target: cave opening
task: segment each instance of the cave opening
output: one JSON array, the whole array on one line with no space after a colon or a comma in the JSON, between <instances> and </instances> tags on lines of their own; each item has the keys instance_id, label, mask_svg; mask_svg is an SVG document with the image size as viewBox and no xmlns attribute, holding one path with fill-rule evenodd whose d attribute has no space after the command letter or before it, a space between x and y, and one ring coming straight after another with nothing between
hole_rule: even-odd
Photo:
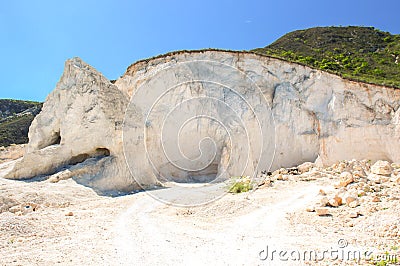
<instances>
[{"instance_id":1,"label":"cave opening","mask_svg":"<svg viewBox=\"0 0 400 266\"><path fill-rule=\"evenodd\" d=\"M198 183L209 183L213 181L217 178L218 174L218 165L217 163L213 163L204 169L198 171L190 172L189 170L188 175L188 180L189 182Z\"/></svg>"},{"instance_id":2,"label":"cave opening","mask_svg":"<svg viewBox=\"0 0 400 266\"><path fill-rule=\"evenodd\" d=\"M57 131L52 133L49 139L49 144L45 146L47 147L53 145L59 145L61 142L61 138L60 131Z\"/></svg>"},{"instance_id":3,"label":"cave opening","mask_svg":"<svg viewBox=\"0 0 400 266\"><path fill-rule=\"evenodd\" d=\"M90 158L101 158L109 156L111 154L109 149L105 148L101 147L103 148L97 148L94 150L88 153L84 153L71 157L71 158L68 162L69 165L75 165L83 162Z\"/></svg>"}]
</instances>

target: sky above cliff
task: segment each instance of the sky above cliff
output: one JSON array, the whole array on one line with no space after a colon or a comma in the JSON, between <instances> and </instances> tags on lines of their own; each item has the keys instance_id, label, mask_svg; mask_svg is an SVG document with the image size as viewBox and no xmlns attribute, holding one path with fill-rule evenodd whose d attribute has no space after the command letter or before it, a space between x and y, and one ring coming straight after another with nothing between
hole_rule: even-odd
<instances>
[{"instance_id":1,"label":"sky above cliff","mask_svg":"<svg viewBox=\"0 0 400 266\"><path fill-rule=\"evenodd\" d=\"M235 50L246 50L266 46L284 34L294 30L320 26L345 26L349 25L370 26L396 34L400 34L400 23L399 19L400 1L394 0L373 1L369 0L302 1L296 0L276 1L256 0L236 1L213 0L193 1L170 1L156 0L150 1L106 0L64 1L45 0L39 1L20 0L16 1L1 1L0 6L0 36L1 54L0 75L2 80L0 98L8 98L44 101L46 96L54 89L62 73L65 59L78 56L101 72L109 79L115 79L122 75L127 67L137 60L176 50L210 48L217 48Z\"/></svg>"}]
</instances>

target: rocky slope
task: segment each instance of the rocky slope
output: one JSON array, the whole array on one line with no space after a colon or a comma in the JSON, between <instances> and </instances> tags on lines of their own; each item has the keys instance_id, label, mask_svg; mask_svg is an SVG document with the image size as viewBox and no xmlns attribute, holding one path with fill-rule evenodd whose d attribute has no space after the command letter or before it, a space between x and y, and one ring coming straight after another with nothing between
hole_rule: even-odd
<instances>
[{"instance_id":1,"label":"rocky slope","mask_svg":"<svg viewBox=\"0 0 400 266\"><path fill-rule=\"evenodd\" d=\"M7 146L11 144L20 144L28 142L28 135L29 127L35 116L40 112L41 108L41 103L36 102L15 100L4 99L0 99L0 146Z\"/></svg>"},{"instance_id":2,"label":"rocky slope","mask_svg":"<svg viewBox=\"0 0 400 266\"><path fill-rule=\"evenodd\" d=\"M61 176L52 176L53 180L74 177L81 182L100 190L131 190L137 186L173 182L208 182L233 176L256 175L263 170L271 171L284 167L290 167L306 161L318 161L325 165L346 159L362 159L400 161L399 145L400 91L392 88L350 81L328 73L293 63L252 53L209 50L177 52L136 63L129 67L124 75L113 84L94 69L77 58L67 60L64 73L56 88L49 96L41 112L35 119L31 126L26 154L6 176L17 179L52 174L63 171Z\"/></svg>"}]
</instances>

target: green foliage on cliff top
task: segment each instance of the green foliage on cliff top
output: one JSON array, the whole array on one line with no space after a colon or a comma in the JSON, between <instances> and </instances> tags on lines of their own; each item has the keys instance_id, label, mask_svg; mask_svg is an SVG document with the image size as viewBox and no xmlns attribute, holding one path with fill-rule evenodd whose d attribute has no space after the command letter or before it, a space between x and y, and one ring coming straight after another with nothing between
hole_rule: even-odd
<instances>
[{"instance_id":1,"label":"green foliage on cliff top","mask_svg":"<svg viewBox=\"0 0 400 266\"><path fill-rule=\"evenodd\" d=\"M291 32L283 36L273 43L263 48L259 48L252 50L254 52L280 58L337 74L349 79L400 88L400 35L393 35L387 32L383 32L372 27L362 27L350 26L348 27L319 27Z\"/></svg>"}]
</instances>

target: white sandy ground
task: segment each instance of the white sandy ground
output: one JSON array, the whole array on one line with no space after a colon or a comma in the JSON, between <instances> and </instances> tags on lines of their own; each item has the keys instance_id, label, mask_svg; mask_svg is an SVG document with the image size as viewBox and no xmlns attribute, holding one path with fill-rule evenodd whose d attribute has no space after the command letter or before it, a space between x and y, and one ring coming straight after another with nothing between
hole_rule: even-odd
<instances>
[{"instance_id":1,"label":"white sandy ground","mask_svg":"<svg viewBox=\"0 0 400 266\"><path fill-rule=\"evenodd\" d=\"M168 205L159 201L155 197L165 198L174 188L161 189L152 192L151 197L147 191L119 197L99 196L90 189L77 184L71 179L57 183L13 181L0 178L0 197L21 202L34 202L40 204L39 210L20 216L7 212L0 213L0 265L189 265L287 265L306 264L331 265L332 261L327 260L316 262L281 261L275 252L275 257L271 262L271 253L266 261L260 260L260 255L265 256L261 251L284 250L293 251L322 250L332 247L338 249L337 243L340 238L348 241L350 249L375 248L380 244L395 245L398 239L384 239L374 238L370 233L363 233L363 228L345 226L345 218L339 218L335 216L319 217L314 213L305 212L305 207L314 202L320 189L330 190L329 180L322 179L310 182L298 181L278 181L271 187L259 189L251 193L229 194L209 204L196 207L179 207ZM65 216L69 211L73 212L73 216ZM398 219L398 213L393 216ZM352 261L345 263L356 264Z\"/></svg>"}]
</instances>

